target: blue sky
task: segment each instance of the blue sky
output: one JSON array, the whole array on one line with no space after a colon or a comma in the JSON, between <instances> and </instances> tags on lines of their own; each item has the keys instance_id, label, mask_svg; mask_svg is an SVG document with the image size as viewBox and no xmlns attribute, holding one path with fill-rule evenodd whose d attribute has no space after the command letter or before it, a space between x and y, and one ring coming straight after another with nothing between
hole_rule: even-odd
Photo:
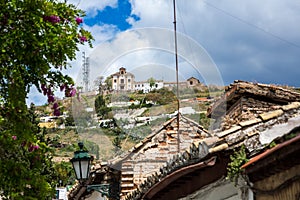
<instances>
[{"instance_id":1,"label":"blue sky","mask_svg":"<svg viewBox=\"0 0 300 200\"><path fill-rule=\"evenodd\" d=\"M195 1L177 0L177 29L181 37L178 47L181 53L179 69L183 78L190 75L198 77L201 81L214 80L208 72L218 72L225 86L237 79L248 81L300 87L300 30L299 26L300 16L300 3L296 0L267 0L263 1L255 0L238 1L234 0L203 0ZM69 61L73 67L66 72L74 78L79 86L82 82L82 52L85 51L91 58L90 86L92 87L95 77L116 72L120 66L125 67L130 71L142 71L141 75L158 76L153 78L160 79L170 74L168 70L163 70L175 66L175 60L172 54L174 42L173 33L166 34L165 30L173 31L173 0L69 0L68 2L74 4L87 12L84 21L84 27L92 33L95 39L92 50L86 46L79 46L80 50L77 54L77 60ZM158 65L162 70L156 70ZM209 64L207 58L211 59ZM203 57L206 52L207 56Z\"/></svg>"},{"instance_id":2,"label":"blue sky","mask_svg":"<svg viewBox=\"0 0 300 200\"><path fill-rule=\"evenodd\" d=\"M107 24L114 25L121 31L125 31L133 26L127 22L128 17L132 17L136 20L139 20L139 17L136 15L131 15L132 6L131 5L129 1L123 0L118 0L117 5L116 7L108 6L105 7L104 10L98 10L98 11L96 16L91 16L87 15L84 20L86 25L90 26L99 25L103 25Z\"/></svg>"}]
</instances>

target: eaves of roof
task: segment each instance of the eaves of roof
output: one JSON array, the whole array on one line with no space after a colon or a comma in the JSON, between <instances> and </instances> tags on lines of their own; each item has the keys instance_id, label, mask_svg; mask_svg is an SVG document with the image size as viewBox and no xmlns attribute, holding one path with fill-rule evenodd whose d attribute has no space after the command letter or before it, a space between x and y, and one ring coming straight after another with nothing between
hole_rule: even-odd
<instances>
[{"instance_id":1,"label":"eaves of roof","mask_svg":"<svg viewBox=\"0 0 300 200\"><path fill-rule=\"evenodd\" d=\"M274 148L268 149L262 153L255 156L250 159L250 161L249 161L242 166L241 165L241 169L247 169L259 162L260 162L266 158L278 152L283 149L288 147L294 144L299 144L300 140L300 135L297 135L297 136L291 139L279 144L276 144ZM287 154L292 153L289 150L286 150L281 152L280 157L285 157ZM298 149L292 149L292 151L299 150L300 148L300 146L298 145L294 146Z\"/></svg>"}]
</instances>

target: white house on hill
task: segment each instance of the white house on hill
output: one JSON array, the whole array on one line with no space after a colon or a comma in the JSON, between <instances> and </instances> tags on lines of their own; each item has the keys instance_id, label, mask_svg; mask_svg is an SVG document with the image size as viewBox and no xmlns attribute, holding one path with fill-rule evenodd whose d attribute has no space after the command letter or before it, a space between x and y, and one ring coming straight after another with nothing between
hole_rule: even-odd
<instances>
[{"instance_id":1,"label":"white house on hill","mask_svg":"<svg viewBox=\"0 0 300 200\"><path fill-rule=\"evenodd\" d=\"M118 72L112 75L112 86L113 90L118 91L130 91L134 90L135 76L131 73L127 72L125 68L123 67L121 67Z\"/></svg>"}]
</instances>

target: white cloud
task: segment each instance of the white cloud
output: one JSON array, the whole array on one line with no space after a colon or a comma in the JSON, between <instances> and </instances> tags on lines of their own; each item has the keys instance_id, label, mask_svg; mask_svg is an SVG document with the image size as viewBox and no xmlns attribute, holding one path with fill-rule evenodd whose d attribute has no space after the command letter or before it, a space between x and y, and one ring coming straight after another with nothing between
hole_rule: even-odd
<instances>
[{"instance_id":1,"label":"white cloud","mask_svg":"<svg viewBox=\"0 0 300 200\"><path fill-rule=\"evenodd\" d=\"M298 79L300 72L298 66L300 62L299 54L300 48L300 31L299 27L300 15L299 11L300 5L297 0L268 0L264 1L252 0L241 1L235 0L213 0L195 1L177 0L177 28L178 32L188 36L206 49L221 72L226 85L235 79L244 78L250 80L254 79L260 82L274 82L290 84L299 86ZM95 36L94 49L90 49L86 46L81 46L77 56L77 60L72 62L73 68L67 71L75 80L81 74L82 56L82 50L93 58L92 63L103 59L97 67L99 72L114 73L121 65L144 68L150 64L156 64L160 66L174 65L174 59L164 51L145 50L145 46L160 47L164 44L163 48L173 50L174 36L164 37L157 32L141 33L137 31L118 32L116 27L107 25L101 26L86 27ZM133 30L141 28L154 27L173 29L173 6L171 0L130 0L132 7L131 13L140 17L137 21L128 17L127 22L131 24ZM106 6L117 7L117 0L105 0L101 1L87 0L71 0L74 4L87 11L89 17L95 16L97 10L103 10ZM182 54L187 55L188 61L196 62L198 55L190 46L190 42L179 41L178 47ZM99 75L95 73L90 76ZM284 72L285 76L279 73Z\"/></svg>"},{"instance_id":2,"label":"white cloud","mask_svg":"<svg viewBox=\"0 0 300 200\"><path fill-rule=\"evenodd\" d=\"M81 9L85 11L88 16L93 17L97 15L97 11L100 11L104 9L109 6L109 7L113 7L113 8L117 6L117 0L70 0L67 2L73 4L76 6Z\"/></svg>"},{"instance_id":3,"label":"white cloud","mask_svg":"<svg viewBox=\"0 0 300 200\"><path fill-rule=\"evenodd\" d=\"M125 67L129 72L134 71L142 71L142 74L136 74L137 80L143 80L145 76L155 76L156 79L162 79L162 77L169 79L172 77L175 82L175 66L174 43L174 34L173 30L154 28L143 28L119 33L114 40L100 44L91 52L90 57L91 81L95 80L96 77L101 75L106 76L117 72L120 67ZM192 76L204 79L207 83L216 82L220 84L223 83L216 67L204 49L195 41L181 34L178 34L178 42L179 46L178 51L180 66L179 70L182 78L186 79ZM157 70L157 66L161 66L161 70ZM169 75L170 70L174 72Z\"/></svg>"},{"instance_id":4,"label":"white cloud","mask_svg":"<svg viewBox=\"0 0 300 200\"><path fill-rule=\"evenodd\" d=\"M282 40L291 40L292 43L296 43L299 39L300 34L295 23L300 20L300 16L297 12L297 2L292 0L283 2L278 0L261 2L256 0L239 2L235 0L221 1L197 1L189 2L182 0L177 0L177 28L178 32L188 36L195 40L199 45L203 45L211 55L228 83L233 81L233 77L238 77L242 70L234 70L241 67L244 67L244 73L248 73L252 76L261 77L261 73L264 68L276 67L277 66L268 66L269 59L279 59L278 56L272 58L268 55L272 53L279 55L282 52L269 52L275 46L285 45L289 48L294 48ZM106 35L98 29L91 30L94 35L102 41L108 38L109 42L102 43L100 51L95 48L93 54L99 51L98 56L109 59L100 68L107 73L114 72L118 69L119 65L132 66L149 66L149 63L161 65L173 65L172 56L167 56L157 52L151 51L145 51L145 46L160 47L162 43L170 46L167 48L172 50L174 41L173 36L163 37L159 34L151 33L153 35L147 35L143 32L143 37L136 32L126 32L118 33L110 27L108 28L110 35ZM133 30L137 28L154 27L159 27L173 29L173 8L172 1L158 0L131 0L132 8L132 14L139 16L141 20L127 19L133 26ZM191 54L188 61L195 61L198 56L188 42L179 42L179 49L186 55ZM134 52L130 52L130 49L134 49ZM129 51L124 54L124 50ZM119 57L113 57L119 54ZM115 38L111 37L116 34Z\"/></svg>"}]
</instances>

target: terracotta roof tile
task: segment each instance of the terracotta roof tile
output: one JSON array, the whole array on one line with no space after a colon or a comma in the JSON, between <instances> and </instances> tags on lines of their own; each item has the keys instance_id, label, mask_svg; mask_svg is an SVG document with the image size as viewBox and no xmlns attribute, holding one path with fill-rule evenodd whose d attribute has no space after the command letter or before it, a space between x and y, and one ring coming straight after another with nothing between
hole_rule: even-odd
<instances>
[{"instance_id":1,"label":"terracotta roof tile","mask_svg":"<svg viewBox=\"0 0 300 200\"><path fill-rule=\"evenodd\" d=\"M296 109L300 107L300 102L293 102L290 104L282 106L283 111L287 111L292 109Z\"/></svg>"},{"instance_id":2,"label":"terracotta roof tile","mask_svg":"<svg viewBox=\"0 0 300 200\"><path fill-rule=\"evenodd\" d=\"M259 118L254 118L256 119L253 119L245 121L239 123L240 126L244 127L256 124L260 122L261 122L263 121Z\"/></svg>"},{"instance_id":3,"label":"terracotta roof tile","mask_svg":"<svg viewBox=\"0 0 300 200\"><path fill-rule=\"evenodd\" d=\"M241 129L242 127L238 125L236 125L231 128L227 130L220 132L216 133L217 136L220 137L220 138L232 133L237 131Z\"/></svg>"},{"instance_id":4,"label":"terracotta roof tile","mask_svg":"<svg viewBox=\"0 0 300 200\"><path fill-rule=\"evenodd\" d=\"M258 115L260 116L262 120L266 121L280 116L284 113L283 110L279 109L278 110L272 111Z\"/></svg>"},{"instance_id":5,"label":"terracotta roof tile","mask_svg":"<svg viewBox=\"0 0 300 200\"><path fill-rule=\"evenodd\" d=\"M209 153L212 153L224 150L228 148L230 146L226 143L224 143L222 144L217 146L209 149Z\"/></svg>"}]
</instances>

